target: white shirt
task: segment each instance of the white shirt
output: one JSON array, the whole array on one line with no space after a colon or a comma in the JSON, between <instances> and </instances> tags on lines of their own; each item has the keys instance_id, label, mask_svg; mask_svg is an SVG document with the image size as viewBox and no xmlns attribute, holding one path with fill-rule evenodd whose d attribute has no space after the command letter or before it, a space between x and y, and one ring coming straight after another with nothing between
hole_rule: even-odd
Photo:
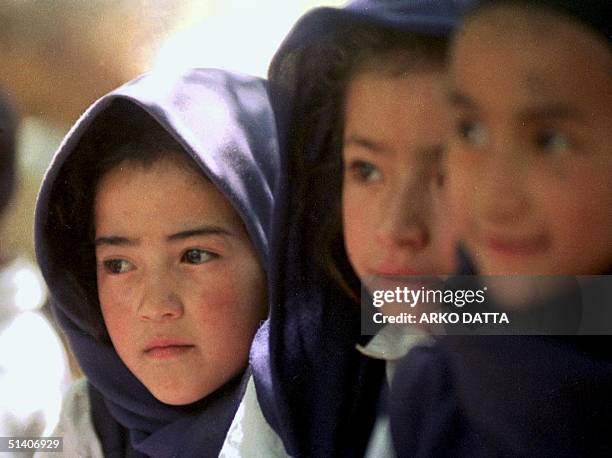
<instances>
[{"instance_id":1,"label":"white shirt","mask_svg":"<svg viewBox=\"0 0 612 458\"><path fill-rule=\"evenodd\" d=\"M366 346L357 345L357 349L363 354L369 357L386 361L386 377L389 387L393 378L399 360L409 352L412 347L428 341L429 337L424 331L397 325L387 325L379 331L377 335L372 338ZM389 418L386 413L377 417L365 454L365 458L395 457L391 435Z\"/></svg>"},{"instance_id":2,"label":"white shirt","mask_svg":"<svg viewBox=\"0 0 612 458\"><path fill-rule=\"evenodd\" d=\"M76 457L99 458L104 458L100 441L96 434L91 415L91 408L87 380L83 378L74 382L65 397L62 405L60 421L50 436L63 438L63 453L39 452L34 455L35 458L72 458Z\"/></svg>"},{"instance_id":3,"label":"white shirt","mask_svg":"<svg viewBox=\"0 0 612 458\"><path fill-rule=\"evenodd\" d=\"M226 458L243 457L262 457L279 458L288 456L280 438L267 422L264 417L257 399L254 382L251 376L248 382L246 391L231 425L220 453L220 457ZM414 345L424 342L427 338L426 334L417 330L396 326L386 326L365 346L357 346L358 351L371 358L386 360L386 376L389 383L392 379L397 363ZM366 456L374 458L387 457L393 457L388 416L377 418L367 449Z\"/></svg>"}]
</instances>

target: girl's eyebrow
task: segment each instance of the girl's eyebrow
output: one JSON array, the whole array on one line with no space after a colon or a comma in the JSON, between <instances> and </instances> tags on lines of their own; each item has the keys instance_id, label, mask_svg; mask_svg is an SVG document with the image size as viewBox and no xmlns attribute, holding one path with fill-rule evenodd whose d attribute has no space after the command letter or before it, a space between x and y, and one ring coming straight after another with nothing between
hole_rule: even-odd
<instances>
[{"instance_id":1,"label":"girl's eyebrow","mask_svg":"<svg viewBox=\"0 0 612 458\"><path fill-rule=\"evenodd\" d=\"M550 102L520 109L518 113L519 118L525 121L552 120L564 120L568 119L579 120L586 118L580 110L573 106L563 103ZM478 105L467 95L457 91L451 91L448 95L448 99L451 104L456 107L473 110L478 110Z\"/></svg>"},{"instance_id":2,"label":"girl's eyebrow","mask_svg":"<svg viewBox=\"0 0 612 458\"><path fill-rule=\"evenodd\" d=\"M96 247L105 245L116 246L134 246L138 244L137 240L130 239L126 237L118 236L102 236L95 239L94 244Z\"/></svg>"},{"instance_id":3,"label":"girl's eyebrow","mask_svg":"<svg viewBox=\"0 0 612 458\"><path fill-rule=\"evenodd\" d=\"M207 225L182 231L169 235L166 240L170 241L183 240L191 237L215 235L230 236L236 235L221 226L211 225Z\"/></svg>"},{"instance_id":4,"label":"girl's eyebrow","mask_svg":"<svg viewBox=\"0 0 612 458\"><path fill-rule=\"evenodd\" d=\"M388 152L388 148L383 144L377 142L361 136L353 134L348 136L344 140L344 147L351 146L356 146L367 150L373 153L384 153Z\"/></svg>"},{"instance_id":5,"label":"girl's eyebrow","mask_svg":"<svg viewBox=\"0 0 612 458\"><path fill-rule=\"evenodd\" d=\"M523 109L520 114L522 119L533 121L542 120L567 120L571 119L576 120L582 120L584 117L582 113L576 108L567 104L559 103L549 103Z\"/></svg>"},{"instance_id":6,"label":"girl's eyebrow","mask_svg":"<svg viewBox=\"0 0 612 458\"><path fill-rule=\"evenodd\" d=\"M448 94L448 100L453 106L462 108L473 109L477 109L477 105L468 95L455 90L451 90Z\"/></svg>"},{"instance_id":7,"label":"girl's eyebrow","mask_svg":"<svg viewBox=\"0 0 612 458\"><path fill-rule=\"evenodd\" d=\"M183 240L191 237L216 235L227 236L234 236L235 234L220 226L212 225L208 225L177 232L166 237L166 241L172 241ZM139 245L140 241L139 239L131 239L127 237L110 235L112 236L102 236L95 239L94 244L96 247L108 245L111 246L135 246Z\"/></svg>"}]
</instances>

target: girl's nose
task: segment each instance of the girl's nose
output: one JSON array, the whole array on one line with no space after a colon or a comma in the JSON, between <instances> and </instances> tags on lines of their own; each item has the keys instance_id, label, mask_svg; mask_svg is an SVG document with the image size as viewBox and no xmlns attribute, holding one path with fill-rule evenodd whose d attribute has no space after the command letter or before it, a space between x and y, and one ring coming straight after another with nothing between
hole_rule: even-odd
<instances>
[{"instance_id":1,"label":"girl's nose","mask_svg":"<svg viewBox=\"0 0 612 458\"><path fill-rule=\"evenodd\" d=\"M163 275L155 275L146 282L141 301L138 308L138 315L142 320L159 321L168 320L180 318L184 312L184 307L177 292L177 286L169 274Z\"/></svg>"},{"instance_id":2,"label":"girl's nose","mask_svg":"<svg viewBox=\"0 0 612 458\"><path fill-rule=\"evenodd\" d=\"M406 248L417 251L424 248L429 242L430 233L427 224L427 210L430 200L426 183L416 177L411 177L389 191L381 203L379 227L377 235L382 245L388 248Z\"/></svg>"},{"instance_id":3,"label":"girl's nose","mask_svg":"<svg viewBox=\"0 0 612 458\"><path fill-rule=\"evenodd\" d=\"M507 153L505 148L492 151L482 171L477 189L481 215L491 223L502 224L516 223L528 212L528 200L525 193L526 185L524 181L526 169L530 164L518 159L519 155Z\"/></svg>"}]
</instances>

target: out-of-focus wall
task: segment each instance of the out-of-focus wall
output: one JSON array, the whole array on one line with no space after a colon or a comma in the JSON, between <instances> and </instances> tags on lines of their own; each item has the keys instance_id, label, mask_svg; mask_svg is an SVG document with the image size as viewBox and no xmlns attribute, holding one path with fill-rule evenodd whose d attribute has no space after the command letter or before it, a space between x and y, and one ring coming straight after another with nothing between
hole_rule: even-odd
<instances>
[{"instance_id":1,"label":"out-of-focus wall","mask_svg":"<svg viewBox=\"0 0 612 458\"><path fill-rule=\"evenodd\" d=\"M95 99L142 72L154 67L201 66L217 66L264 75L271 56L296 19L308 9L319 5L339 6L344 0L313 1L309 0L18 0L0 3L0 83L8 90L24 119L20 132L20 175L17 195L0 229L0 249L25 253L33 258L32 232L34 201L44 169L62 137L74 121Z\"/></svg>"}]
</instances>

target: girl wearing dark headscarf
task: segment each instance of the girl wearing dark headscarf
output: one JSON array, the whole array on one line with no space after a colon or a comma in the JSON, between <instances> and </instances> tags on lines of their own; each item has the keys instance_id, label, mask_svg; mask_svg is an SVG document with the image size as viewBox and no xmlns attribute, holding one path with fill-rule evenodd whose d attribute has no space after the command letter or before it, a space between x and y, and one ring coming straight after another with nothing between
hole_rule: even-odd
<instances>
[{"instance_id":1,"label":"girl wearing dark headscarf","mask_svg":"<svg viewBox=\"0 0 612 458\"><path fill-rule=\"evenodd\" d=\"M461 234L467 254L480 274L502 276L521 275L510 283L548 287L538 299L535 288L497 290L496 300L527 311L549 310L559 315L573 307L581 312L572 329L540 329L545 336L444 336L434 345L413 350L400 366L392 388L392 427L395 445L403 456L552 456L610 456L612 423L612 353L608 337L558 334L611 334L612 202L609 181L612 171L612 77L610 2L599 0L576 2L561 0L486 0L469 16L453 44L450 63L451 96L456 112L456 131L449 151L448 188L453 207L462 215ZM563 287L548 288L551 277Z\"/></svg>"},{"instance_id":2,"label":"girl wearing dark headscarf","mask_svg":"<svg viewBox=\"0 0 612 458\"><path fill-rule=\"evenodd\" d=\"M38 259L51 293L53 309L87 378L75 384L66 400L57 435L64 436L64 453L69 456L143 456L166 457L217 456L244 389L245 371L252 337L267 312L266 272L269 268L268 247L278 156L275 128L264 84L260 79L208 69L195 69L177 73L149 73L100 98L76 123L56 153L41 188L36 213L36 242Z\"/></svg>"},{"instance_id":3,"label":"girl wearing dark headscarf","mask_svg":"<svg viewBox=\"0 0 612 458\"><path fill-rule=\"evenodd\" d=\"M443 249L452 246L452 232L443 228L444 211L440 162L449 117L443 90L445 45L461 9L457 2L419 1L355 1L343 9L323 8L312 10L297 23L275 56L269 71L271 98L277 119L283 159L280 193L282 200L275 215L275 237L271 254L274 263L270 319L257 335L250 355L256 389L247 391L242 421L229 431L237 431L236 450L243 443L258 443L266 451L271 449L294 456L383 456L391 454L386 413L386 387L395 361L424 336L407 333L398 328L383 328L373 339L360 333L360 282L371 276L384 279L399 276L453 272L452 255ZM276 433L256 428L264 417Z\"/></svg>"}]
</instances>

